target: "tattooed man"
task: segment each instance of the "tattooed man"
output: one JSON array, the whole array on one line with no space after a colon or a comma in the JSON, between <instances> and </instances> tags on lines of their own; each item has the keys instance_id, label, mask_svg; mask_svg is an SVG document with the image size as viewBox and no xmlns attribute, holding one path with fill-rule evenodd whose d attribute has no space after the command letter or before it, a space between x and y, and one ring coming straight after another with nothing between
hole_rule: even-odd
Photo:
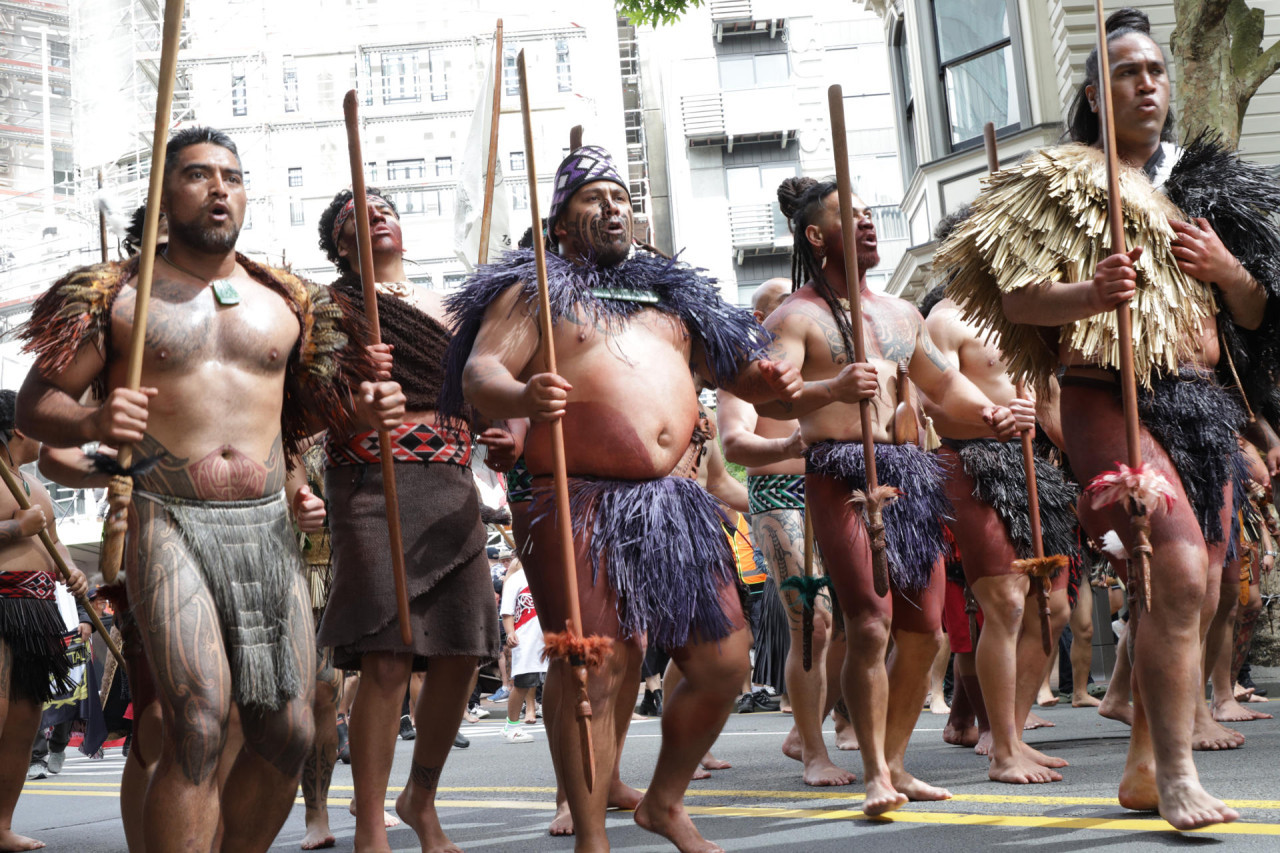
<instances>
[{"instance_id":1,"label":"tattooed man","mask_svg":"<svg viewBox=\"0 0 1280 853\"><path fill-rule=\"evenodd\" d=\"M247 201L235 143L219 131L195 126L175 133L168 144L161 204L170 229L166 252L158 253L146 327L141 390L124 388L136 297L136 260L75 270L39 299L24 333L37 361L19 396L20 425L54 446L69 447L95 441L134 445L138 459L155 459L155 468L135 470L125 568L130 601L147 654L163 716L164 741L144 807L144 833L148 850L209 849L222 818L224 849L266 850L290 810L314 727L310 710L316 665L309 602L283 491L287 469L301 441L329 422L395 426L403 410L403 397L394 383L374 381L380 369L358 339L359 329L327 291L282 271L263 267L234 252ZM215 770L232 702L238 705L245 741L219 802ZM91 388L97 399L88 406L79 401Z\"/></svg>"},{"instance_id":2,"label":"tattooed man","mask_svg":"<svg viewBox=\"0 0 1280 853\"><path fill-rule=\"evenodd\" d=\"M866 287L865 272L879 263L875 229L866 206L854 197L855 233L868 363L854 363L843 255L843 237L835 183L799 178L785 181L778 192L783 212L792 221L795 237L794 292L765 322L776 335L773 356L804 365L804 389L798 401L756 406L763 416L797 418L808 449L805 487L815 534L845 620L847 643L842 686L863 758L867 814L876 815L895 809L912 799L939 800L951 794L912 777L904 768L904 753L927 689L929 668L941 644L942 573L942 519L949 510L938 459L915 444L893 444L897 367L905 363L911 380L934 399L943 401L949 417L1007 439L1017 427L1011 410L995 404L944 360L931 340L918 310L903 300L874 293ZM851 491L866 489L858 402L871 399L879 483L899 489L903 494L885 509L891 594L882 599L873 590L870 545L862 514L850 504ZM886 668L885 656L891 629L895 648Z\"/></svg>"},{"instance_id":3,"label":"tattooed man","mask_svg":"<svg viewBox=\"0 0 1280 853\"><path fill-rule=\"evenodd\" d=\"M46 528L73 573L68 590L74 595L84 595L89 585L56 535L53 509L48 493L36 477L20 472L20 467L36 460L41 445L15 428L15 393L0 390L0 454L29 495L30 509L22 510L7 489L0 489L0 585L0 850L32 850L45 846L40 842L13 832L12 819L24 782L31 746L40 723L43 703L71 686L68 660L63 646L64 624L54 597L57 577L55 563L37 536Z\"/></svg>"},{"instance_id":4,"label":"tattooed man","mask_svg":"<svg viewBox=\"0 0 1280 853\"><path fill-rule=\"evenodd\" d=\"M716 502L692 479L669 475L698 453L696 382L723 383L751 402L791 395L800 382L793 367L755 360L766 337L749 315L722 302L713 283L688 266L633 248L629 191L606 151L589 145L571 152L558 169L546 235L560 250L547 256L559 374L547 373L540 354L534 259L530 250L508 254L500 263L482 268L448 304L457 324L440 409L459 412L463 398L491 418L531 418L523 450L534 485L531 531L539 572L529 578L545 625L563 628L567 615L564 589L559 588L549 422L560 419L564 427L577 547L577 571L584 634L616 637L612 652L589 677L597 784L589 793L582 773L571 678L563 658L552 663L544 691L555 731L549 738L558 775L565 787L579 850L606 850L605 810L615 758L636 698L645 638L668 649L687 677L668 698L662 720L664 737L653 779L634 816L637 823L674 841L680 849L714 850L697 832L682 803L688 780L720 731L749 666L750 637L736 588L736 570Z\"/></svg>"}]
</instances>

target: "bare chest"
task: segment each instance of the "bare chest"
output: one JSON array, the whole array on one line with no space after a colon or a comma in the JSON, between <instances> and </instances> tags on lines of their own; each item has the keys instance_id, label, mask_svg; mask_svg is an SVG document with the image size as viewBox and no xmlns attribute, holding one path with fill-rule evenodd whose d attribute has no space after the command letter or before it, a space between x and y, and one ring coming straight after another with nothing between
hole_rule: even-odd
<instances>
[{"instance_id":1,"label":"bare chest","mask_svg":"<svg viewBox=\"0 0 1280 853\"><path fill-rule=\"evenodd\" d=\"M611 359L630 365L642 367L654 359L665 361L676 359L687 366L691 352L691 339L683 322L673 316L651 309L643 310L624 319L608 319L588 315L580 309L574 315L564 317L557 323L555 338L558 353L566 357L596 360Z\"/></svg>"}]
</instances>

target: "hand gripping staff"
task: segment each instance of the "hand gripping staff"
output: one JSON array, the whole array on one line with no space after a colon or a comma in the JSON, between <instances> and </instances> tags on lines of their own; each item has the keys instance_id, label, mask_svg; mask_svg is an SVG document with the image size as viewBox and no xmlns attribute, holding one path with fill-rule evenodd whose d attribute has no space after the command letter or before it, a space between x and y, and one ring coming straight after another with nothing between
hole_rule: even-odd
<instances>
[{"instance_id":1,"label":"hand gripping staff","mask_svg":"<svg viewBox=\"0 0 1280 853\"><path fill-rule=\"evenodd\" d=\"M352 179L353 213L356 228L365 314L371 330L372 344L381 343L375 278L363 162L361 150L357 101L357 92L353 89L346 94L343 104ZM391 557L401 641L406 647L412 644L406 574L399 507L395 481L393 450L390 433L386 430L378 430L380 460L388 523Z\"/></svg>"},{"instance_id":2,"label":"hand gripping staff","mask_svg":"<svg viewBox=\"0 0 1280 853\"><path fill-rule=\"evenodd\" d=\"M587 690L587 668L599 665L611 651L611 638L598 636L584 637L578 593L575 550L569 497L563 425L560 419L550 421L555 493L556 518L560 542L560 557L569 614L564 632L545 633L546 656L567 659L577 690L576 715L579 731L582 766L588 791L593 791L595 782L595 761L591 730L592 711ZM542 224L538 200L533 135L524 50L520 51L517 60L533 237L538 283L540 332L543 358L547 372L557 373Z\"/></svg>"},{"instance_id":3,"label":"hand gripping staff","mask_svg":"<svg viewBox=\"0 0 1280 853\"><path fill-rule=\"evenodd\" d=\"M1061 555L1046 556L1044 550L1032 434L1028 431L1020 435L1024 472L1027 487L1033 558L1014 560L1013 567L1016 571L1027 575L1034 586L1038 607L1043 652L1051 656L1052 650L1049 597L1053 578L1068 566L1068 557ZM984 140L990 174L999 171L999 166L994 123L988 122L984 127ZM1025 383L1019 381L1015 391L1019 398L1025 399L1026 392Z\"/></svg>"},{"instance_id":4,"label":"hand gripping staff","mask_svg":"<svg viewBox=\"0 0 1280 853\"><path fill-rule=\"evenodd\" d=\"M162 42L148 191L144 218L143 237L136 283L136 299L129 346L125 387L133 391L140 389L148 313L158 234L161 192L163 184L166 150L184 0L165 0ZM108 491L109 506L99 564L105 582L112 583L117 576L122 561L127 513L131 502L134 473L140 473L131 467L133 452L132 445L126 444L119 448Z\"/></svg>"},{"instance_id":5,"label":"hand gripping staff","mask_svg":"<svg viewBox=\"0 0 1280 853\"><path fill-rule=\"evenodd\" d=\"M841 220L846 283L850 307L855 362L862 363L866 361L858 266L857 262L845 119L842 86L835 84L827 89L836 169L837 190ZM871 548L874 586L877 595L884 597L889 592L889 573L887 561L885 528L882 514L884 506L900 493L892 487L879 485L876 472L875 445L872 431L871 400L863 399L859 404L862 440L865 460L866 490L853 492L852 503L863 505L866 515L866 526Z\"/></svg>"},{"instance_id":6,"label":"hand gripping staff","mask_svg":"<svg viewBox=\"0 0 1280 853\"><path fill-rule=\"evenodd\" d=\"M1151 608L1151 572L1150 513L1163 505L1167 508L1174 500L1174 491L1162 473L1154 468L1146 468L1142 458L1133 347L1131 307L1127 301L1116 306L1120 367L1120 375L1128 464L1119 464L1119 470L1103 472L1093 479L1086 489L1096 509L1122 500L1126 500L1132 529L1130 589L1140 588L1146 610ZM1099 68L1099 115L1102 120L1102 139L1106 156L1108 185L1108 215L1112 253L1123 253L1126 248L1108 52L1103 0L1096 0Z\"/></svg>"}]
</instances>

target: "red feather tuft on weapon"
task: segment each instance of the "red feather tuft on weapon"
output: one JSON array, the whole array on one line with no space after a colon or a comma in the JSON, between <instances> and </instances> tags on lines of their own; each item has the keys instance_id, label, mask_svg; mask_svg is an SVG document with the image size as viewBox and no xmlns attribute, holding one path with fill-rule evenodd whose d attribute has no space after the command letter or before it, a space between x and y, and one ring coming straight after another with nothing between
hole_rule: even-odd
<instances>
[{"instance_id":1,"label":"red feather tuft on weapon","mask_svg":"<svg viewBox=\"0 0 1280 853\"><path fill-rule=\"evenodd\" d=\"M1098 509L1125 500L1131 500L1148 513L1162 506L1167 512L1178 499L1174 488L1162 472L1144 463L1131 467L1119 462L1118 470L1106 471L1095 477L1085 489L1091 500L1091 507Z\"/></svg>"}]
</instances>

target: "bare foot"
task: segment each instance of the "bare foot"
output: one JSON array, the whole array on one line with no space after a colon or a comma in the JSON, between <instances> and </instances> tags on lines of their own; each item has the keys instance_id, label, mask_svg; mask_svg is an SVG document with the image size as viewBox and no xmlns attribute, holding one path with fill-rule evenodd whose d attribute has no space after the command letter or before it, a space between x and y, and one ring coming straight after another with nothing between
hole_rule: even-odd
<instances>
[{"instance_id":1,"label":"bare foot","mask_svg":"<svg viewBox=\"0 0 1280 853\"><path fill-rule=\"evenodd\" d=\"M838 750L847 751L855 751L859 749L856 733L851 722L838 715L833 715L835 722L836 745Z\"/></svg>"},{"instance_id":2,"label":"bare foot","mask_svg":"<svg viewBox=\"0 0 1280 853\"><path fill-rule=\"evenodd\" d=\"M396 812L408 827L413 829L418 838L423 853L463 853L460 847L452 843L442 829L434 804L428 794L420 791L417 785L411 779L396 800Z\"/></svg>"},{"instance_id":3,"label":"bare foot","mask_svg":"<svg viewBox=\"0 0 1280 853\"><path fill-rule=\"evenodd\" d=\"M46 846L44 842L14 833L10 830L0 830L0 850L7 851L21 851L41 849Z\"/></svg>"},{"instance_id":4,"label":"bare foot","mask_svg":"<svg viewBox=\"0 0 1280 853\"><path fill-rule=\"evenodd\" d=\"M972 724L964 728L958 728L949 721L943 729L942 739L949 744L970 747L977 745L979 733L977 726Z\"/></svg>"},{"instance_id":5,"label":"bare foot","mask_svg":"<svg viewBox=\"0 0 1280 853\"><path fill-rule=\"evenodd\" d=\"M634 788L618 780L614 780L611 784L608 795L607 804L609 808L613 808L630 811L636 808L642 800L642 794Z\"/></svg>"},{"instance_id":6,"label":"bare foot","mask_svg":"<svg viewBox=\"0 0 1280 853\"><path fill-rule=\"evenodd\" d=\"M1087 693L1073 693L1071 701L1072 707L1100 707L1101 701L1095 697Z\"/></svg>"},{"instance_id":7,"label":"bare foot","mask_svg":"<svg viewBox=\"0 0 1280 853\"><path fill-rule=\"evenodd\" d=\"M1233 688L1234 697L1239 701L1243 701L1254 695L1256 688L1244 688L1237 682ZM1265 701L1265 697L1262 697Z\"/></svg>"},{"instance_id":8,"label":"bare foot","mask_svg":"<svg viewBox=\"0 0 1280 853\"><path fill-rule=\"evenodd\" d=\"M558 804L556 813L551 822L548 831L551 836L572 836L574 833L574 826L573 819L568 806L567 801Z\"/></svg>"},{"instance_id":9,"label":"bare foot","mask_svg":"<svg viewBox=\"0 0 1280 853\"><path fill-rule=\"evenodd\" d=\"M1184 777L1165 784L1161 789L1159 811L1162 817L1178 830L1190 830L1220 823L1232 822L1238 819L1238 813L1204 791L1196 779Z\"/></svg>"},{"instance_id":10,"label":"bare foot","mask_svg":"<svg viewBox=\"0 0 1280 853\"><path fill-rule=\"evenodd\" d=\"M786 696L784 694L781 700L779 709L782 714L793 714L793 708Z\"/></svg>"},{"instance_id":11,"label":"bare foot","mask_svg":"<svg viewBox=\"0 0 1280 853\"><path fill-rule=\"evenodd\" d=\"M806 785L817 787L840 786L852 784L856 779L856 775L835 766L825 754L820 759L816 759L806 764L803 775L803 780Z\"/></svg>"},{"instance_id":12,"label":"bare foot","mask_svg":"<svg viewBox=\"0 0 1280 853\"><path fill-rule=\"evenodd\" d=\"M1250 693L1244 700L1237 700L1249 703L1265 703L1271 700L1267 697L1259 696L1251 692ZM1252 688L1249 689L1252 691Z\"/></svg>"},{"instance_id":13,"label":"bare foot","mask_svg":"<svg viewBox=\"0 0 1280 853\"><path fill-rule=\"evenodd\" d=\"M908 802L908 797L897 789L887 777L877 779L869 779L866 784L866 794L862 811L869 816L878 816L899 808Z\"/></svg>"},{"instance_id":14,"label":"bare foot","mask_svg":"<svg viewBox=\"0 0 1280 853\"><path fill-rule=\"evenodd\" d=\"M1036 700L1036 704L1042 707L1051 707L1059 704L1059 697L1049 689L1042 687L1037 696Z\"/></svg>"},{"instance_id":15,"label":"bare foot","mask_svg":"<svg viewBox=\"0 0 1280 853\"><path fill-rule=\"evenodd\" d=\"M699 781L709 779L713 776L711 773L699 764L695 769L691 777L691 781Z\"/></svg>"},{"instance_id":16,"label":"bare foot","mask_svg":"<svg viewBox=\"0 0 1280 853\"><path fill-rule=\"evenodd\" d=\"M1101 701L1098 712L1103 717L1121 722L1132 727L1133 721L1133 708L1127 699L1123 701L1113 697L1112 691L1108 691Z\"/></svg>"},{"instance_id":17,"label":"bare foot","mask_svg":"<svg viewBox=\"0 0 1280 853\"><path fill-rule=\"evenodd\" d=\"M1056 723L1051 722L1033 712L1029 712L1027 719L1024 724L1024 730L1031 730L1046 727L1055 727ZM1056 697L1054 701L1056 703Z\"/></svg>"},{"instance_id":18,"label":"bare foot","mask_svg":"<svg viewBox=\"0 0 1280 853\"><path fill-rule=\"evenodd\" d=\"M1137 811L1155 811L1159 805L1159 797L1155 782L1153 759L1148 759L1132 764L1126 763L1118 793L1118 800L1124 808Z\"/></svg>"},{"instance_id":19,"label":"bare foot","mask_svg":"<svg viewBox=\"0 0 1280 853\"><path fill-rule=\"evenodd\" d=\"M988 774L992 781L1016 784L1044 783L1061 781L1062 777L1058 772L1037 762L1019 749L1012 758L1003 761L992 754Z\"/></svg>"},{"instance_id":20,"label":"bare foot","mask_svg":"<svg viewBox=\"0 0 1280 853\"><path fill-rule=\"evenodd\" d=\"M730 763L717 758L710 752L708 751L705 756L701 759L700 764L708 770L722 770L729 769L733 766Z\"/></svg>"},{"instance_id":21,"label":"bare foot","mask_svg":"<svg viewBox=\"0 0 1280 853\"><path fill-rule=\"evenodd\" d=\"M660 835L672 842L681 853L724 853L723 848L703 838L696 828L684 808L683 803L678 801L670 806L662 807L652 803L646 796L635 810L634 818L637 825L649 831Z\"/></svg>"},{"instance_id":22,"label":"bare foot","mask_svg":"<svg viewBox=\"0 0 1280 853\"><path fill-rule=\"evenodd\" d=\"M784 739L782 746L782 751L783 755L797 761L803 761L802 743L797 729L794 725Z\"/></svg>"},{"instance_id":23,"label":"bare foot","mask_svg":"<svg viewBox=\"0 0 1280 853\"><path fill-rule=\"evenodd\" d=\"M987 756L991 754L992 744L992 736L989 730L980 732L978 739L974 745L974 752L979 755Z\"/></svg>"},{"instance_id":24,"label":"bare foot","mask_svg":"<svg viewBox=\"0 0 1280 853\"><path fill-rule=\"evenodd\" d=\"M1192 749L1200 751L1213 751L1234 749L1243 745L1244 737L1241 733L1226 727L1213 719L1204 703L1198 703L1192 739Z\"/></svg>"},{"instance_id":25,"label":"bare foot","mask_svg":"<svg viewBox=\"0 0 1280 853\"><path fill-rule=\"evenodd\" d=\"M912 801L937 801L951 799L953 795L946 789L930 785L903 771L891 771L891 777L895 789Z\"/></svg>"},{"instance_id":26,"label":"bare foot","mask_svg":"<svg viewBox=\"0 0 1280 853\"><path fill-rule=\"evenodd\" d=\"M336 843L336 838L330 831L326 820L314 826L308 824L306 833L300 845L302 850L309 850L324 849L334 847Z\"/></svg>"},{"instance_id":27,"label":"bare foot","mask_svg":"<svg viewBox=\"0 0 1280 853\"><path fill-rule=\"evenodd\" d=\"M398 826L402 823L396 815L384 810L384 824L385 828L393 828ZM353 797L349 803L348 811L352 816L356 816L355 802Z\"/></svg>"},{"instance_id":28,"label":"bare foot","mask_svg":"<svg viewBox=\"0 0 1280 853\"><path fill-rule=\"evenodd\" d=\"M940 693L936 695L930 693L927 699L926 707L928 707L931 714L938 715L946 715L950 714L950 707L946 704L944 695Z\"/></svg>"},{"instance_id":29,"label":"bare foot","mask_svg":"<svg viewBox=\"0 0 1280 853\"><path fill-rule=\"evenodd\" d=\"M1214 703L1211 707L1212 716L1215 721L1222 722L1242 722L1263 719L1272 719L1273 715L1245 708L1233 698L1221 703Z\"/></svg>"},{"instance_id":30,"label":"bare foot","mask_svg":"<svg viewBox=\"0 0 1280 853\"><path fill-rule=\"evenodd\" d=\"M1069 766L1069 762L1064 759L1047 755L1031 747L1024 742L1020 742L1020 746L1024 756L1046 768L1060 768Z\"/></svg>"}]
</instances>

